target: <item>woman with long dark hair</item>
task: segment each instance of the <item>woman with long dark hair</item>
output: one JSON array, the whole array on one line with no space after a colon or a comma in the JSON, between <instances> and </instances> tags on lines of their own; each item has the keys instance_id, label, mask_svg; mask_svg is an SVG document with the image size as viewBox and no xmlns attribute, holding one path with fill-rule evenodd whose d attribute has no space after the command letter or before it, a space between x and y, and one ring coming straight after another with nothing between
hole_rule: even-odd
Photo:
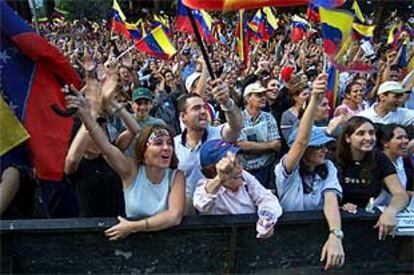
<instances>
[{"instance_id":1,"label":"woman with long dark hair","mask_svg":"<svg viewBox=\"0 0 414 275\"><path fill-rule=\"evenodd\" d=\"M376 138L374 124L368 119L363 117L355 116L350 119L345 125L337 143L336 159L339 177L343 191L343 209L349 212L356 212L358 207L366 207L372 200L378 196L383 188L389 191L392 197L388 206L380 217L375 227L379 228L379 239L385 239L388 233L392 232L395 228L396 224L396 214L400 211L405 208L408 202L408 195L404 190L398 177L394 166L391 162L382 152L375 150Z\"/></svg>"}]
</instances>

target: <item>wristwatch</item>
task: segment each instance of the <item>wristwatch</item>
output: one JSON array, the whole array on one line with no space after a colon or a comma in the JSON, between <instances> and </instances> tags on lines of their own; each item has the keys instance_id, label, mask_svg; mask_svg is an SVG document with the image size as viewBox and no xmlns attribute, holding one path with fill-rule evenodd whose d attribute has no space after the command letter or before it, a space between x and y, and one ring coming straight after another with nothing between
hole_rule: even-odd
<instances>
[{"instance_id":1,"label":"wristwatch","mask_svg":"<svg viewBox=\"0 0 414 275\"><path fill-rule=\"evenodd\" d=\"M333 228L335 229L330 230L330 234L332 234L339 239L342 240L344 236L344 234L342 230L338 228Z\"/></svg>"}]
</instances>

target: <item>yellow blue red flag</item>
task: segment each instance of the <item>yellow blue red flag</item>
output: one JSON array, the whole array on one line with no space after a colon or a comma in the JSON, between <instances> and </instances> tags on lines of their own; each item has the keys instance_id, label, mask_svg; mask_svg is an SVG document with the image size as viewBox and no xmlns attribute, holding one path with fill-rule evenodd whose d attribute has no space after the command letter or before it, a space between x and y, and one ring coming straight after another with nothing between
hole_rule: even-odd
<instances>
[{"instance_id":1,"label":"yellow blue red flag","mask_svg":"<svg viewBox=\"0 0 414 275\"><path fill-rule=\"evenodd\" d=\"M162 59L168 59L176 54L176 50L163 29L162 26L159 26L153 30L142 39L135 44L137 49L144 52L149 55Z\"/></svg>"},{"instance_id":2,"label":"yellow blue red flag","mask_svg":"<svg viewBox=\"0 0 414 275\"><path fill-rule=\"evenodd\" d=\"M29 138L30 136L26 130L11 110L7 103L4 101L3 97L0 97L0 121L2 121L2 128L0 136L0 156L4 155L4 154Z\"/></svg>"}]
</instances>

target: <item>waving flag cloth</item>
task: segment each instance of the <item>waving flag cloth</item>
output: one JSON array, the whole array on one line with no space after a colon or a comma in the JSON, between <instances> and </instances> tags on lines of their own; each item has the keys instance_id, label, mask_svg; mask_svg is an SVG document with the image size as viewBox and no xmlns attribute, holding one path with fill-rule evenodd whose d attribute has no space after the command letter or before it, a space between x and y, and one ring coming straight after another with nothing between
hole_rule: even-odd
<instances>
[{"instance_id":1,"label":"waving flag cloth","mask_svg":"<svg viewBox=\"0 0 414 275\"><path fill-rule=\"evenodd\" d=\"M306 13L308 20L312 22L319 23L320 21L320 17L318 7L311 3L310 3L307 9L307 13Z\"/></svg>"},{"instance_id":2,"label":"waving flag cloth","mask_svg":"<svg viewBox=\"0 0 414 275\"><path fill-rule=\"evenodd\" d=\"M213 21L210 15L206 11L202 10L190 10L193 16L197 25L199 31L204 40L208 44L210 44L216 41L216 40L212 32L213 25ZM180 32L189 33L193 33L193 31L187 9L183 4L181 0L177 0L177 17L175 25L176 30Z\"/></svg>"},{"instance_id":3,"label":"waving flag cloth","mask_svg":"<svg viewBox=\"0 0 414 275\"><path fill-rule=\"evenodd\" d=\"M161 25L164 29L164 30L168 35L172 35L172 32L168 17L165 17L161 15L153 14L154 24L155 27L157 27Z\"/></svg>"},{"instance_id":4,"label":"waving flag cloth","mask_svg":"<svg viewBox=\"0 0 414 275\"><path fill-rule=\"evenodd\" d=\"M29 138L30 137L26 130L14 114L13 112L4 100L3 97L0 97L0 120L2 123L2 132L0 136L0 157L6 153Z\"/></svg>"},{"instance_id":5,"label":"waving flag cloth","mask_svg":"<svg viewBox=\"0 0 414 275\"><path fill-rule=\"evenodd\" d=\"M244 10L240 10L239 13L239 20L236 26L235 34L236 38L236 51L238 54L244 65L245 66L247 66L249 59L249 36L247 22L245 12Z\"/></svg>"},{"instance_id":6,"label":"waving flag cloth","mask_svg":"<svg viewBox=\"0 0 414 275\"><path fill-rule=\"evenodd\" d=\"M113 2L112 12L111 25L112 30L122 34L127 38L131 38L131 36L125 24L126 20L126 18L119 5L117 1L115 0Z\"/></svg>"},{"instance_id":7,"label":"waving flag cloth","mask_svg":"<svg viewBox=\"0 0 414 275\"><path fill-rule=\"evenodd\" d=\"M314 6L321 7L325 8L330 9L336 8L341 6L347 1L345 0L311 0L311 2Z\"/></svg>"},{"instance_id":8,"label":"waving flag cloth","mask_svg":"<svg viewBox=\"0 0 414 275\"><path fill-rule=\"evenodd\" d=\"M16 116L24 125L31 137L28 142L32 159L38 178L48 180L62 180L64 164L73 123L73 119L57 116L49 106L56 103L60 108L64 108L64 96L61 90L62 84L73 84L80 89L80 78L63 55L43 38L34 32L4 1L0 0L1 22L0 27L2 35L0 49L1 56L0 61L1 69L1 88L3 92L2 96L13 110Z\"/></svg>"},{"instance_id":9,"label":"waving flag cloth","mask_svg":"<svg viewBox=\"0 0 414 275\"><path fill-rule=\"evenodd\" d=\"M354 39L358 40L362 39L367 40L372 40L374 34L375 26L373 25L365 25L357 23L354 22L352 26L353 31Z\"/></svg>"},{"instance_id":10,"label":"waving flag cloth","mask_svg":"<svg viewBox=\"0 0 414 275\"><path fill-rule=\"evenodd\" d=\"M139 30L139 25L140 21L134 24L126 22L126 18L119 5L116 0L114 0L113 4L112 13L111 25L111 29L123 35L128 39L132 39L139 40L142 38L142 34Z\"/></svg>"},{"instance_id":11,"label":"waving flag cloth","mask_svg":"<svg viewBox=\"0 0 414 275\"><path fill-rule=\"evenodd\" d=\"M175 55L176 50L170 41L167 35L163 29L161 25L145 36L142 40L138 41L135 45L137 49L144 52L149 55L162 59L168 59Z\"/></svg>"},{"instance_id":12,"label":"waving flag cloth","mask_svg":"<svg viewBox=\"0 0 414 275\"><path fill-rule=\"evenodd\" d=\"M361 10L359 6L359 5L356 0L354 0L354 1L351 8L355 14L356 18L361 22L359 23L365 23L365 19Z\"/></svg>"},{"instance_id":13,"label":"waving flag cloth","mask_svg":"<svg viewBox=\"0 0 414 275\"><path fill-rule=\"evenodd\" d=\"M278 27L278 19L274 15L272 11L269 7L265 7L265 8L258 10L254 16L251 22L248 23L249 30L251 31L252 38L254 38L256 42L261 41L268 41L273 33Z\"/></svg>"},{"instance_id":14,"label":"waving flag cloth","mask_svg":"<svg viewBox=\"0 0 414 275\"><path fill-rule=\"evenodd\" d=\"M294 15L291 20L291 28L292 26L291 33L291 40L296 43L303 39L308 31L309 26L309 22L303 18L300 17L296 15Z\"/></svg>"},{"instance_id":15,"label":"waving flag cloth","mask_svg":"<svg viewBox=\"0 0 414 275\"><path fill-rule=\"evenodd\" d=\"M339 72L332 64L327 71L328 75L328 82L326 95L328 99L329 103L329 105L331 108L331 114L329 115L332 115L334 111L337 106L338 101L339 102L338 98L339 94L338 95L339 81Z\"/></svg>"},{"instance_id":16,"label":"waving flag cloth","mask_svg":"<svg viewBox=\"0 0 414 275\"><path fill-rule=\"evenodd\" d=\"M309 4L309 0L256 0L207 0L183 0L183 4L193 9L217 10L224 11L236 10L245 9L255 9L264 7L269 6L288 7L292 6L305 5Z\"/></svg>"}]
</instances>

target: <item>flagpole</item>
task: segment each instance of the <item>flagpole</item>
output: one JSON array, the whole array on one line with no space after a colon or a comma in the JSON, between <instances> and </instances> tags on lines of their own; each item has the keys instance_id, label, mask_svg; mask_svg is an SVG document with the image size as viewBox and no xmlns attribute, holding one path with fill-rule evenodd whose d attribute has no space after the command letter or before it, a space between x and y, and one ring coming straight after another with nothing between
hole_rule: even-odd
<instances>
[{"instance_id":1,"label":"flagpole","mask_svg":"<svg viewBox=\"0 0 414 275\"><path fill-rule=\"evenodd\" d=\"M32 5L32 11L34 19L36 33L40 34L39 27L37 13L35 4L33 0L29 0L31 5Z\"/></svg>"},{"instance_id":2,"label":"flagpole","mask_svg":"<svg viewBox=\"0 0 414 275\"><path fill-rule=\"evenodd\" d=\"M210 63L208 55L205 48L200 34L198 29L194 18L190 8L188 7L186 7L187 11L192 27L196 37L197 43L199 46L201 50L203 58L205 62L209 73L212 80L214 80L216 77L212 69L211 63Z\"/></svg>"},{"instance_id":3,"label":"flagpole","mask_svg":"<svg viewBox=\"0 0 414 275\"><path fill-rule=\"evenodd\" d=\"M134 48L135 48L135 42L133 45L128 48L118 56L115 60L116 61L117 61L129 52Z\"/></svg>"}]
</instances>

